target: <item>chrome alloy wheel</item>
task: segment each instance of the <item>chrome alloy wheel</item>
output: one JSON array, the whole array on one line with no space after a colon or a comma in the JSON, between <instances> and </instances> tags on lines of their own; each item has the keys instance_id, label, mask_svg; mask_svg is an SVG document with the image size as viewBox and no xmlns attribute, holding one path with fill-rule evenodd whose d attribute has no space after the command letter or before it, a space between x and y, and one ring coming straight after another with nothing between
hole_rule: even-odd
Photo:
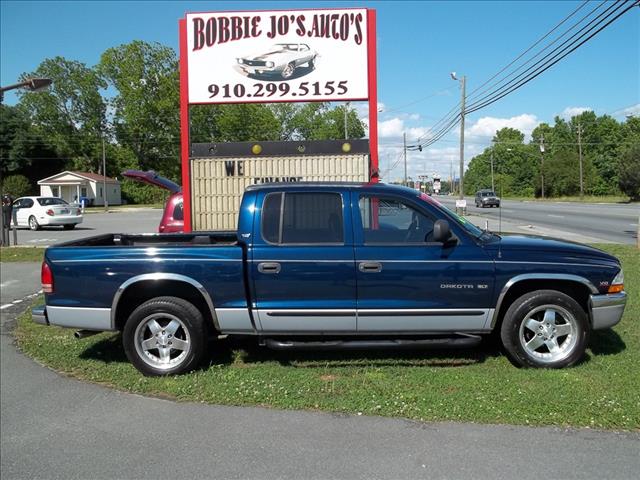
<instances>
[{"instance_id":1,"label":"chrome alloy wheel","mask_svg":"<svg viewBox=\"0 0 640 480\"><path fill-rule=\"evenodd\" d=\"M181 364L187 356L191 348L189 333L184 323L176 316L166 313L154 313L144 318L138 325L134 333L136 352L143 361L152 367L162 370L169 370Z\"/></svg>"},{"instance_id":2,"label":"chrome alloy wheel","mask_svg":"<svg viewBox=\"0 0 640 480\"><path fill-rule=\"evenodd\" d=\"M542 305L530 311L526 316L519 329L519 340L522 347L529 356L543 363L551 363L563 360L572 353L577 343L579 330L576 318L567 310L557 305Z\"/></svg>"}]
</instances>

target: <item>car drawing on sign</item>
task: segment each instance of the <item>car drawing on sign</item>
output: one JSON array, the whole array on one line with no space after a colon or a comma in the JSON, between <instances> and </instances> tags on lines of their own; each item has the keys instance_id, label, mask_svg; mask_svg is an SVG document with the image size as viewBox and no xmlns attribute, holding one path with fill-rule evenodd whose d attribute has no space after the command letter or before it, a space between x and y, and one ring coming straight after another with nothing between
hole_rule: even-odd
<instances>
[{"instance_id":1,"label":"car drawing on sign","mask_svg":"<svg viewBox=\"0 0 640 480\"><path fill-rule=\"evenodd\" d=\"M77 224L82 223L83 217L80 206L76 204L70 204L61 198L53 197L21 197L14 201L13 206L13 218L17 227L27 227L34 231L39 229L43 226L62 226L66 230L74 229Z\"/></svg>"},{"instance_id":2,"label":"car drawing on sign","mask_svg":"<svg viewBox=\"0 0 640 480\"><path fill-rule=\"evenodd\" d=\"M237 58L237 63L241 70L250 76L261 77L279 77L282 79L287 80L291 78L299 67L306 66L308 69L307 74L314 69L317 61L318 53L310 48L307 44L297 43L282 43L275 44L263 53Z\"/></svg>"}]
</instances>

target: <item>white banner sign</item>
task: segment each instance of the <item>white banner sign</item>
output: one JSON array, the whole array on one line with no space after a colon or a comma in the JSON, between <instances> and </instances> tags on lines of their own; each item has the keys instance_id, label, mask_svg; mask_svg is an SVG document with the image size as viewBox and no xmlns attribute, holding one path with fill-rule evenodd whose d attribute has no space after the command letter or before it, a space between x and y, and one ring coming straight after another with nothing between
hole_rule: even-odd
<instances>
[{"instance_id":1,"label":"white banner sign","mask_svg":"<svg viewBox=\"0 0 640 480\"><path fill-rule=\"evenodd\" d=\"M364 100L368 98L367 9L332 9L285 11L196 13L187 15L188 69L189 104L290 101L331 101Z\"/></svg>"}]
</instances>

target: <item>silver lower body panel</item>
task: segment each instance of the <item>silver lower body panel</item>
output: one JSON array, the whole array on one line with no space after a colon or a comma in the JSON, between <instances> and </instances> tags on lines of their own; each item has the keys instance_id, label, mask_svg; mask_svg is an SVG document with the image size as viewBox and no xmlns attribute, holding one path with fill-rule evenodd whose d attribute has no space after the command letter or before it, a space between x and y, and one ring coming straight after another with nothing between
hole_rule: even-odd
<instances>
[{"instance_id":1,"label":"silver lower body panel","mask_svg":"<svg viewBox=\"0 0 640 480\"><path fill-rule=\"evenodd\" d=\"M622 292L614 294L596 295L591 295L590 300L590 304L592 327L595 330L610 328L620 322L622 318L626 303L626 292Z\"/></svg>"},{"instance_id":2,"label":"silver lower body panel","mask_svg":"<svg viewBox=\"0 0 640 480\"><path fill-rule=\"evenodd\" d=\"M115 330L111 321L111 308L66 307L46 306L46 314L49 324L61 327L95 331L110 331Z\"/></svg>"}]
</instances>

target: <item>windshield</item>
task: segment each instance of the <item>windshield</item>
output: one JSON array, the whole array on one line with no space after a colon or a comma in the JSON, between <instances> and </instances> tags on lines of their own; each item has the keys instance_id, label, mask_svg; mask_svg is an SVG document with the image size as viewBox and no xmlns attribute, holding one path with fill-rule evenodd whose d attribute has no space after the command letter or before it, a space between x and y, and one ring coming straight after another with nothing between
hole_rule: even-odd
<instances>
[{"instance_id":1,"label":"windshield","mask_svg":"<svg viewBox=\"0 0 640 480\"><path fill-rule=\"evenodd\" d=\"M433 205L443 210L450 217L461 227L475 238L480 238L482 235L487 233L461 216L451 210L436 200L423 193L422 192L419 196L420 199L425 202Z\"/></svg>"},{"instance_id":2,"label":"windshield","mask_svg":"<svg viewBox=\"0 0 640 480\"><path fill-rule=\"evenodd\" d=\"M37 199L38 203L42 206L63 205L68 205L68 204L65 200L58 198L52 197L48 197L46 198L39 198Z\"/></svg>"},{"instance_id":3,"label":"windshield","mask_svg":"<svg viewBox=\"0 0 640 480\"><path fill-rule=\"evenodd\" d=\"M483 191L485 192L481 192L481 196L484 197L494 197L496 196L494 192L492 191Z\"/></svg>"}]
</instances>

